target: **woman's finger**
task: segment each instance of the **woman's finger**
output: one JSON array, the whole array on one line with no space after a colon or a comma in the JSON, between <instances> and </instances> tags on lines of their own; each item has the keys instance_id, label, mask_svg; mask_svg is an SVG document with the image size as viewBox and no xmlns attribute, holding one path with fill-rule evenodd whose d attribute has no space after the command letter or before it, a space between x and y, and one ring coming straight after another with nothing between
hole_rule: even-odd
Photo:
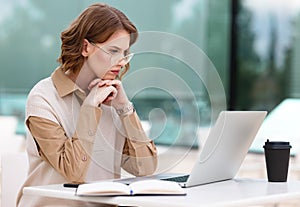
<instances>
[{"instance_id":1,"label":"woman's finger","mask_svg":"<svg viewBox=\"0 0 300 207\"><path fill-rule=\"evenodd\" d=\"M117 88L119 88L122 83L120 80L111 80L110 83L111 85Z\"/></svg>"},{"instance_id":2,"label":"woman's finger","mask_svg":"<svg viewBox=\"0 0 300 207\"><path fill-rule=\"evenodd\" d=\"M93 87L102 82L102 79L96 78L98 79L94 79L93 82L92 80L88 87L88 88L90 91Z\"/></svg>"}]
</instances>

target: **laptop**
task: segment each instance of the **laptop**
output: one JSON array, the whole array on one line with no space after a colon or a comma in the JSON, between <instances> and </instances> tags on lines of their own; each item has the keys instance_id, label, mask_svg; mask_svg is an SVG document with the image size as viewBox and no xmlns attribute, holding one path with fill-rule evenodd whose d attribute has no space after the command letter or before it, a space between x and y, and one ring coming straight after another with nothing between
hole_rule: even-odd
<instances>
[{"instance_id":1,"label":"laptop","mask_svg":"<svg viewBox=\"0 0 300 207\"><path fill-rule=\"evenodd\" d=\"M172 176L169 174L161 174L139 178L123 179L123 183L145 179L156 179L176 181L183 187L188 187L228 180L234 178L238 171L255 137L267 114L267 111L221 111L209 134L197 160L190 174L177 176Z\"/></svg>"}]
</instances>

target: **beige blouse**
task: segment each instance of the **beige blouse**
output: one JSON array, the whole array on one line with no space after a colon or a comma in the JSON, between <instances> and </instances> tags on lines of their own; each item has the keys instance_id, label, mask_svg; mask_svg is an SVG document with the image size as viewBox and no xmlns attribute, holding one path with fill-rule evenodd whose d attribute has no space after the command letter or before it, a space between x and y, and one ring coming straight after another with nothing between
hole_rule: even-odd
<instances>
[{"instance_id":1,"label":"beige blouse","mask_svg":"<svg viewBox=\"0 0 300 207\"><path fill-rule=\"evenodd\" d=\"M32 89L28 97L26 109L26 124L28 128L27 141L27 149L29 160L29 168L28 177L22 188L26 186L54 184L69 182L79 183L107 179L119 178L121 175L121 167L128 172L137 176L142 176L151 174L155 171L157 164L157 153L154 143L146 135L136 112L122 117L118 116L114 108L103 104L99 107L94 107L81 105L86 95L75 83L68 78L59 67L52 75L52 76L41 81ZM64 206L77 205L78 203L65 200L46 199L37 197L22 196L21 190L18 199L19 206L46 206L50 202L52 206Z\"/></svg>"}]
</instances>

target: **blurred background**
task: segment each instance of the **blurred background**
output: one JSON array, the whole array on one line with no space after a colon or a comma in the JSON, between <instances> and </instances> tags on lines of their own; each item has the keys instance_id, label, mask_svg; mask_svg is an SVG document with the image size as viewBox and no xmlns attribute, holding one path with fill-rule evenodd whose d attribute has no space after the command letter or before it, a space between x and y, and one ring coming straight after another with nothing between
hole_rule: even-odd
<instances>
[{"instance_id":1,"label":"blurred background","mask_svg":"<svg viewBox=\"0 0 300 207\"><path fill-rule=\"evenodd\" d=\"M203 141L199 140L199 133L206 134L205 128L210 125L215 118L212 114L213 105L217 112L224 110L267 110L269 114L266 126L269 134L264 134L257 144L252 145L252 151L261 153L263 142L266 138L279 138L292 142L293 155L297 155L297 147L300 137L298 126L300 115L300 6L300 0L154 0L150 1L136 0L109 0L103 1L123 11L136 26L141 33L151 31L159 32L175 37L202 50L205 57L212 64L211 69L216 70L222 86L214 90L217 81L206 71L203 78L196 75L193 67L180 59L173 56L150 52L139 53L132 59L130 71L124 81L124 85L142 120L145 128L158 146L183 146L189 149L199 149ZM19 150L23 151L26 130L24 124L25 105L28 92L41 79L50 76L58 64L56 60L60 54L60 34L82 10L96 1L86 0L54 0L50 1L30 0L0 0L0 125L1 153ZM156 80L160 78L161 73L137 73L146 68L162 68L164 72L180 79L192 92L192 96L182 92L177 94L175 78L164 78L165 84L174 88L171 92L163 87L147 87L142 90L135 88L145 86L146 80L141 77L146 75L148 80ZM254 154L247 157L240 175L252 176L265 177L263 157ZM190 150L191 156L186 156L188 150L175 151L173 171L189 171L199 151ZM299 169L297 160L292 161L294 177L298 179ZM178 157L186 159L184 165L178 165ZM180 47L175 47L178 52L187 52ZM170 162L170 153L165 158L165 162ZM192 51L185 55L195 58ZM130 80L134 79L134 85Z\"/></svg>"},{"instance_id":2,"label":"blurred background","mask_svg":"<svg viewBox=\"0 0 300 207\"><path fill-rule=\"evenodd\" d=\"M133 0L123 1L109 0L104 2L116 7L125 13L137 27L140 32L149 31L155 31L164 32L180 36L200 48L212 63L220 76L226 97L225 109L236 110L264 110L271 111L286 98L299 98L300 94L299 69L300 41L300 1L294 0L183 0L145 1ZM39 80L50 75L58 65L56 60L60 54L60 34L81 11L96 1L82 0L47 1L27 0L0 0L1 4L0 13L0 61L1 65L0 76L0 116L16 116L18 121L16 134L25 135L24 120L24 108L28 92ZM201 82L188 73L188 66L173 58L155 54L149 54L141 56L136 56L132 61L130 73L145 67L160 67L178 74L187 83L191 85L197 100L191 104L189 97L183 96L173 96L158 89L144 90L130 97L134 103L142 119L148 122L152 116L154 121L163 116L165 127L156 129L153 123L151 131L157 143L169 144L174 142L174 136L184 132L178 132L176 120L190 120L191 124L199 116L201 121L189 126L190 135L179 135L187 137L196 135L198 125L209 125L211 120L211 100ZM186 143L178 138L178 144L198 146L192 139ZM127 90L132 91L134 86L128 85ZM182 105L178 105L178 97L182 99Z\"/></svg>"}]
</instances>

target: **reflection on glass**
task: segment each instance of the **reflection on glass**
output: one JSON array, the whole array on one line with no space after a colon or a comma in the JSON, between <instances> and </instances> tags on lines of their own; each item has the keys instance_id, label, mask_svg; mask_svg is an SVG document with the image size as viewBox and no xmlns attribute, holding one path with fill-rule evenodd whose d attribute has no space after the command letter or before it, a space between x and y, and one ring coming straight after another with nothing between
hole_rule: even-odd
<instances>
[{"instance_id":1,"label":"reflection on glass","mask_svg":"<svg viewBox=\"0 0 300 207\"><path fill-rule=\"evenodd\" d=\"M270 111L286 97L299 97L300 91L300 87L296 88L297 83L295 76L299 73L295 64L299 56L300 5L300 1L296 0L285 1L275 0L240 0L238 19L238 46L237 50L238 58L238 71L237 104L236 108L241 109L264 110Z\"/></svg>"},{"instance_id":2,"label":"reflection on glass","mask_svg":"<svg viewBox=\"0 0 300 207\"><path fill-rule=\"evenodd\" d=\"M39 80L50 75L57 66L56 60L60 52L60 33L78 14L81 10L95 2L90 0L39 1L31 0L12 0L10 1L1 1L0 14L0 60L2 69L0 71L0 90L5 92L6 97L10 96L9 92L15 90L29 91ZM228 83L228 52L229 44L228 40L229 22L229 0L164 0L142 1L138 0L124 1L105 0L101 2L113 5L124 11L137 26L140 31L156 31L174 34L191 42L201 49L210 59L218 72L226 90ZM151 111L156 108L163 110L166 118L161 120L165 127L161 133L161 126L153 127L152 132L157 142L170 143L167 139L174 139L178 135L176 143L189 145L193 144L199 121L193 120L193 115L200 116L201 124L205 125L210 123L211 107L209 96L215 96L216 104L222 103L224 98L218 94L206 94L206 88L202 86L203 83L196 78L196 74L189 71L190 66L182 63L181 61L159 55L138 55L132 62L130 72L134 72L146 67L154 67L163 68L176 74L189 84L193 93L197 94L197 99L191 104L190 100L182 98L180 101L185 105L184 109L176 107L172 98L166 96L158 97L156 93L152 96L136 97L133 101L141 117L148 122L151 116L156 121L160 115L157 110ZM168 45L165 41L161 46L175 49L177 57L183 57L183 46L172 44ZM7 108L9 103L1 97L1 114L11 113ZM215 85L215 81L211 78L212 74L208 73L204 75L212 89ZM166 79L166 84L171 86L177 84ZM22 98L23 105L18 104L17 108L24 109L25 103ZM183 121L182 128L178 129L178 120ZM191 115L195 107L200 111ZM21 97L26 97L28 93L23 93ZM189 57L193 58L196 56L190 53ZM181 116L178 115L178 110L181 110ZM209 69L203 65L203 70ZM133 89L126 88L127 92ZM169 106L174 106L170 111ZM138 77L134 81L139 82ZM143 82L135 84L143 85Z\"/></svg>"}]
</instances>

